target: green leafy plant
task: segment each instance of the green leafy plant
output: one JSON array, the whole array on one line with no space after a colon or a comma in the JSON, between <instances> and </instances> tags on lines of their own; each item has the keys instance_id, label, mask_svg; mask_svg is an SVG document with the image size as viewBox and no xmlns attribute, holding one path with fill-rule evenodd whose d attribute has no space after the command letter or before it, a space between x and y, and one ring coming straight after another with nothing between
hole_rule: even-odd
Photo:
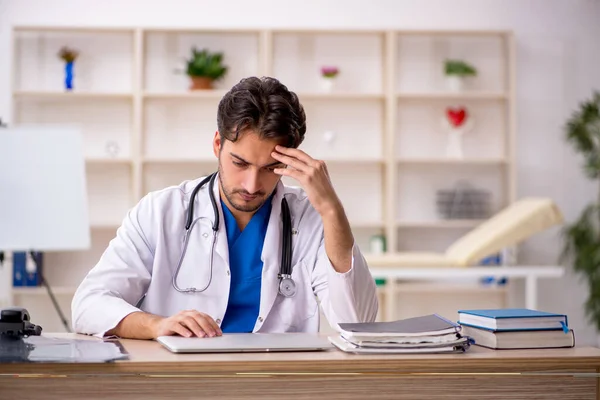
<instances>
[{"instance_id":1,"label":"green leafy plant","mask_svg":"<svg viewBox=\"0 0 600 400\"><path fill-rule=\"evenodd\" d=\"M185 72L189 77L205 77L215 81L221 78L226 74L228 67L223 65L223 53L211 53L208 49L198 50L195 46L191 52L191 56L187 61L186 59L187 64Z\"/></svg>"},{"instance_id":2,"label":"green leafy plant","mask_svg":"<svg viewBox=\"0 0 600 400\"><path fill-rule=\"evenodd\" d=\"M589 295L585 304L585 312L591 323L600 331L600 192L598 198L584 209L578 219L565 227L563 232L564 246L561 257L562 261L572 261L573 268L581 277L586 279L589 290ZM567 122L565 128L567 141L579 152L584 156L584 170L587 177L594 180L600 179L600 92L594 92L591 99L585 100L571 116Z\"/></svg>"},{"instance_id":3,"label":"green leafy plant","mask_svg":"<svg viewBox=\"0 0 600 400\"><path fill-rule=\"evenodd\" d=\"M74 62L77 58L79 54L77 50L64 46L59 50L58 55L58 57L64 61L68 63Z\"/></svg>"},{"instance_id":4,"label":"green leafy plant","mask_svg":"<svg viewBox=\"0 0 600 400\"><path fill-rule=\"evenodd\" d=\"M445 64L445 75L455 75L463 77L468 76L477 76L477 71L475 67L461 60L446 59Z\"/></svg>"}]
</instances>

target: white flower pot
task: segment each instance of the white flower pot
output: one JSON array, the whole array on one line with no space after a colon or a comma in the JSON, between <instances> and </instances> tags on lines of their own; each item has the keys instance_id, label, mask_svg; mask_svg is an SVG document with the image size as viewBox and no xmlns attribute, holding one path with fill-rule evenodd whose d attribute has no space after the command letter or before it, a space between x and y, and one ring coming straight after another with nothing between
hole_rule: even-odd
<instances>
[{"instance_id":1,"label":"white flower pot","mask_svg":"<svg viewBox=\"0 0 600 400\"><path fill-rule=\"evenodd\" d=\"M321 77L320 81L320 85L321 91L328 93L332 92L334 88L335 84L335 78L331 78Z\"/></svg>"},{"instance_id":2,"label":"white flower pot","mask_svg":"<svg viewBox=\"0 0 600 400\"><path fill-rule=\"evenodd\" d=\"M370 238L370 252L373 254L383 254L385 251L385 240L383 236L379 235L376 235Z\"/></svg>"},{"instance_id":3,"label":"white flower pot","mask_svg":"<svg viewBox=\"0 0 600 400\"><path fill-rule=\"evenodd\" d=\"M463 78L459 76L452 75L446 77L446 84L449 91L457 93L463 91L464 85L464 80Z\"/></svg>"}]
</instances>

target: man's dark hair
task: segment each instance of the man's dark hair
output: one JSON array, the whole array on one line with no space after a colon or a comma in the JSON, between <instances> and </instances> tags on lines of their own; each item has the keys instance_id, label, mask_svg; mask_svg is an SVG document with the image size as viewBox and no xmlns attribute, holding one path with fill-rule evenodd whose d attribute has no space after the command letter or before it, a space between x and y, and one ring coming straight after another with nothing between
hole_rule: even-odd
<instances>
[{"instance_id":1,"label":"man's dark hair","mask_svg":"<svg viewBox=\"0 0 600 400\"><path fill-rule=\"evenodd\" d=\"M263 139L278 139L283 146L297 148L304 139L306 128L306 118L304 110L298 99L297 95L276 79L269 77L249 77L243 79L229 90L221 100L218 106L217 123L221 139L236 141L241 134L248 130L254 131Z\"/></svg>"}]
</instances>

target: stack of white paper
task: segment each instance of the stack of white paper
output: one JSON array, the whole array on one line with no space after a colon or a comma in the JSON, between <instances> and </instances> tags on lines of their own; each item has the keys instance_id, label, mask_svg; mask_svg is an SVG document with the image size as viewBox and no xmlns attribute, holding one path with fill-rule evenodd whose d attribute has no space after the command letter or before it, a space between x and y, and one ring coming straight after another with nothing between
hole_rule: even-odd
<instances>
[{"instance_id":1,"label":"stack of white paper","mask_svg":"<svg viewBox=\"0 0 600 400\"><path fill-rule=\"evenodd\" d=\"M470 338L461 335L461 326L433 313L430 315L389 322L365 323L340 323L341 330L339 336L329 336L330 342L342 351L360 353L448 353L464 352L469 348L471 343Z\"/></svg>"}]
</instances>

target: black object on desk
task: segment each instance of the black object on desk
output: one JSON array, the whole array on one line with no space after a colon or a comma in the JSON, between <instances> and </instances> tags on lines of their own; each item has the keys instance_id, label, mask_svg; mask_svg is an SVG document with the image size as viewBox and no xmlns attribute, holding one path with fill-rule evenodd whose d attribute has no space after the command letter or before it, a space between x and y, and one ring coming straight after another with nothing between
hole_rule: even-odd
<instances>
[{"instance_id":1,"label":"black object on desk","mask_svg":"<svg viewBox=\"0 0 600 400\"><path fill-rule=\"evenodd\" d=\"M40 336L43 328L30 322L30 316L28 311L24 308L16 307L8 308L0 310L0 337L15 338L19 338L31 336Z\"/></svg>"}]
</instances>

